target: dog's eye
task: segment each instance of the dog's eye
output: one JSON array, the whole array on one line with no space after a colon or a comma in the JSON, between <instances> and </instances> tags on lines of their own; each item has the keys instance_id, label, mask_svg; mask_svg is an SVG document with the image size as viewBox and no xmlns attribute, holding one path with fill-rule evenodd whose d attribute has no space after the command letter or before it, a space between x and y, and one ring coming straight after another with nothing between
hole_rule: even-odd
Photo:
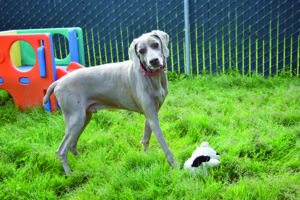
<instances>
[{"instance_id":1,"label":"dog's eye","mask_svg":"<svg viewBox=\"0 0 300 200\"><path fill-rule=\"evenodd\" d=\"M140 49L139 52L141 54L145 54L146 53L146 49Z\"/></svg>"},{"instance_id":2,"label":"dog's eye","mask_svg":"<svg viewBox=\"0 0 300 200\"><path fill-rule=\"evenodd\" d=\"M152 42L151 47L154 49L158 48L159 44L157 43L153 43Z\"/></svg>"}]
</instances>

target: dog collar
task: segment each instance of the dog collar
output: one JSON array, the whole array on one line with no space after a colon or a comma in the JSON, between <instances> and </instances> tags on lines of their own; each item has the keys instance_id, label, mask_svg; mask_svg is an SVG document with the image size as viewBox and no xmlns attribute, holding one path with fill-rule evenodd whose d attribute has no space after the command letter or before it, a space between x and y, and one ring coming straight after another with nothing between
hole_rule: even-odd
<instances>
[{"instance_id":1,"label":"dog collar","mask_svg":"<svg viewBox=\"0 0 300 200\"><path fill-rule=\"evenodd\" d=\"M149 76L155 76L159 74L160 72L161 74L161 71L166 67L166 63L164 58L163 62L163 66L161 67L160 68L160 69L155 72L151 72L150 70L150 72L143 66L141 62L140 63L140 67L143 72Z\"/></svg>"}]
</instances>

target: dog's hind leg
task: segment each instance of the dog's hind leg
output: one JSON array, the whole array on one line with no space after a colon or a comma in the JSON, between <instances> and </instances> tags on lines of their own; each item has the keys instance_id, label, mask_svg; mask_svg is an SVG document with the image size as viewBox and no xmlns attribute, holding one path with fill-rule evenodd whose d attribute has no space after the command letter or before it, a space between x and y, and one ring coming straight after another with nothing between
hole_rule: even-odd
<instances>
[{"instance_id":1,"label":"dog's hind leg","mask_svg":"<svg viewBox=\"0 0 300 200\"><path fill-rule=\"evenodd\" d=\"M145 123L143 136L141 142L142 143L144 148L144 152L146 152L147 151L149 147L149 143L151 136L152 131L150 126L147 120L146 118Z\"/></svg>"},{"instance_id":2,"label":"dog's hind leg","mask_svg":"<svg viewBox=\"0 0 300 200\"><path fill-rule=\"evenodd\" d=\"M65 120L66 124L65 135L62 142L59 147L57 151L57 153L60 159L66 175L72 174L71 173L67 159L68 152L72 143L76 140L75 139L79 137L85 125L86 117L86 113L84 110L81 112L79 111L70 113L68 112L64 112Z\"/></svg>"},{"instance_id":3,"label":"dog's hind leg","mask_svg":"<svg viewBox=\"0 0 300 200\"><path fill-rule=\"evenodd\" d=\"M86 115L86 117L84 125L82 128L81 133L76 137L74 141L71 145L70 147L70 151L75 155L78 155L79 154L77 150L77 146L78 140L85 128L90 121L92 117L92 113L87 112Z\"/></svg>"}]
</instances>

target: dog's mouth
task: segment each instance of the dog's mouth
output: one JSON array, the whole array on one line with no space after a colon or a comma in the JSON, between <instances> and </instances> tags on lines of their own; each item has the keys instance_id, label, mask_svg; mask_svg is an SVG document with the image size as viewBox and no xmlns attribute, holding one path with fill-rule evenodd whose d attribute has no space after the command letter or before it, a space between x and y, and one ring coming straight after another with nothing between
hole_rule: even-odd
<instances>
[{"instance_id":1,"label":"dog's mouth","mask_svg":"<svg viewBox=\"0 0 300 200\"><path fill-rule=\"evenodd\" d=\"M142 70L143 71L147 73L149 74L147 75L156 75L156 73L160 73L166 66L165 60L163 58L163 62L161 65L161 62L153 63L152 64L147 62L142 62L144 61L140 60L140 66Z\"/></svg>"},{"instance_id":2,"label":"dog's mouth","mask_svg":"<svg viewBox=\"0 0 300 200\"><path fill-rule=\"evenodd\" d=\"M148 66L148 70L149 69L153 72L155 72L159 70L164 67L165 63L165 60L163 59L156 59L158 60L154 63L149 62L147 66Z\"/></svg>"},{"instance_id":3,"label":"dog's mouth","mask_svg":"<svg viewBox=\"0 0 300 200\"><path fill-rule=\"evenodd\" d=\"M164 66L161 64L157 64L159 65L149 65L148 67L150 71L155 72L157 71L162 67Z\"/></svg>"},{"instance_id":4,"label":"dog's mouth","mask_svg":"<svg viewBox=\"0 0 300 200\"><path fill-rule=\"evenodd\" d=\"M159 70L159 69L163 67L163 64L159 63L154 65L152 65L149 63L147 63L141 62L142 66L148 71L151 72L155 72Z\"/></svg>"}]
</instances>

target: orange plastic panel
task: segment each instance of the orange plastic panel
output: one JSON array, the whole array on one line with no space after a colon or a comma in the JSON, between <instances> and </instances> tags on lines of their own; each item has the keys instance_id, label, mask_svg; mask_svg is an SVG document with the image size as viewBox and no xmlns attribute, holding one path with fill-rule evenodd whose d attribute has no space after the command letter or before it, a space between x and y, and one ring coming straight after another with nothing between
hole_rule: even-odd
<instances>
[{"instance_id":1,"label":"orange plastic panel","mask_svg":"<svg viewBox=\"0 0 300 200\"><path fill-rule=\"evenodd\" d=\"M55 80L53 71L55 67L53 67L53 61L50 36L47 34L31 34L25 35L0 35L0 78L2 78L0 85L0 89L3 89L9 92L12 96L17 107L17 104L21 110L32 107L42 107L43 98L47 89ZM41 45L41 41L43 41L45 49L45 54L46 74L45 78L40 77L38 62L38 59L36 61L33 67L30 71L24 72L18 70L14 67L10 58L10 48L14 42L20 40L28 42L32 46L35 51L37 59L37 50ZM51 111L57 111L57 103L53 94L50 98L51 106ZM20 80L25 80L26 84L20 82Z\"/></svg>"}]
</instances>

